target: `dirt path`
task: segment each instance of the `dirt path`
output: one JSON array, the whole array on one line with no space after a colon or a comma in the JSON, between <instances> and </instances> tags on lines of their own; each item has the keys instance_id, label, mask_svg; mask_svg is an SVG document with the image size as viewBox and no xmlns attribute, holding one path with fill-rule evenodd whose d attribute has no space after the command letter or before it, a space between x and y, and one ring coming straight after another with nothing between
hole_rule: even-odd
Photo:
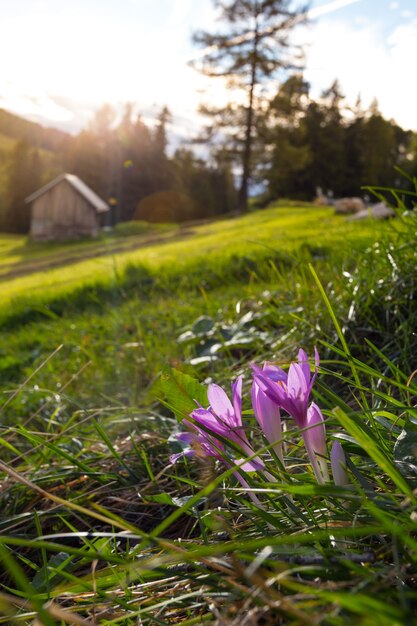
<instances>
[{"instance_id":1,"label":"dirt path","mask_svg":"<svg viewBox=\"0 0 417 626\"><path fill-rule=\"evenodd\" d=\"M145 239L137 240L128 244L122 241L117 243L111 242L107 245L101 246L92 250L87 250L73 254L63 255L58 258L54 257L47 259L20 261L13 265L10 270L0 274L0 283L5 282L11 279L40 272L67 266L75 263L120 253L124 252L128 252L158 244L169 243L173 241L177 241L192 235L195 232L188 226L187 226L167 235L157 235L151 236Z\"/></svg>"}]
</instances>

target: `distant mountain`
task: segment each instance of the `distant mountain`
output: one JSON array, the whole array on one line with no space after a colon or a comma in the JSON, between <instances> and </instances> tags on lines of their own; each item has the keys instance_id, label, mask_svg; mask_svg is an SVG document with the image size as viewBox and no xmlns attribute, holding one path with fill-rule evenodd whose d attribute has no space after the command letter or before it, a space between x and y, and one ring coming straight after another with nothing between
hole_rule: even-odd
<instances>
[{"instance_id":1,"label":"distant mountain","mask_svg":"<svg viewBox=\"0 0 417 626\"><path fill-rule=\"evenodd\" d=\"M33 147L55 152L61 151L64 145L71 135L60 130L52 128L46 128L39 124L25 119L0 108L0 135L13 140L25 140Z\"/></svg>"},{"instance_id":2,"label":"distant mountain","mask_svg":"<svg viewBox=\"0 0 417 626\"><path fill-rule=\"evenodd\" d=\"M43 179L47 180L55 176L62 171L62 155L72 136L58 129L46 128L39 124L25 119L0 108L0 224L3 228L5 216L9 202L8 193L8 183L10 175L10 167L12 156L19 141L25 141L29 148L37 150L42 160ZM22 163L22 172L24 168Z\"/></svg>"}]
</instances>

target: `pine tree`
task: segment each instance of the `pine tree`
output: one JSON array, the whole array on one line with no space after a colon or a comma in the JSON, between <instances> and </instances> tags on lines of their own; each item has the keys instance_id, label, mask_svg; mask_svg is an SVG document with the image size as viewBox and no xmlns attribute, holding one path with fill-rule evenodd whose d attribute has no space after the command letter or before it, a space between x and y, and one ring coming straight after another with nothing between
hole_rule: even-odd
<instances>
[{"instance_id":1,"label":"pine tree","mask_svg":"<svg viewBox=\"0 0 417 626\"><path fill-rule=\"evenodd\" d=\"M309 165L301 178L301 183L311 198L315 195L317 188L321 188L325 192L332 191L337 197L344 193L346 173L345 134L345 124L342 112L342 106L344 98L340 91L338 81L334 81L329 89L325 90L319 102L310 102L305 115L306 140L310 148L312 158Z\"/></svg>"},{"instance_id":2,"label":"pine tree","mask_svg":"<svg viewBox=\"0 0 417 626\"><path fill-rule=\"evenodd\" d=\"M363 184L365 163L364 162L364 134L365 116L360 95L358 95L355 105L350 110L352 118L345 128L345 150L346 164L345 187L343 191L343 196L354 196L358 195L360 186Z\"/></svg>"},{"instance_id":3,"label":"pine tree","mask_svg":"<svg viewBox=\"0 0 417 626\"><path fill-rule=\"evenodd\" d=\"M204 48L202 61L198 69L209 76L226 78L230 86L242 90L246 101L244 107L230 101L228 106L222 109L202 109L205 113L213 116L215 122L220 117L220 126L230 128L233 141L233 147L240 162L241 172L238 206L240 212L246 211L247 207L249 184L253 170L253 148L256 135L257 115L265 98L262 89L269 80L277 76L279 72L294 65L294 58L289 45L289 37L295 26L305 19L305 8L290 9L291 2L287 0L214 0L215 5L220 11L220 17L229 32L219 33L198 32L194 36L194 42Z\"/></svg>"},{"instance_id":4,"label":"pine tree","mask_svg":"<svg viewBox=\"0 0 417 626\"><path fill-rule=\"evenodd\" d=\"M172 187L173 180L173 174L170 162L167 155L168 138L167 137L167 126L173 119L168 107L164 106L158 116L155 130L152 137L153 142L152 153L152 161L151 165L154 179L155 191L164 191Z\"/></svg>"},{"instance_id":5,"label":"pine tree","mask_svg":"<svg viewBox=\"0 0 417 626\"><path fill-rule=\"evenodd\" d=\"M280 197L290 198L310 199L311 197L301 183L300 178L312 160L312 154L307 141L307 135L305 125L305 115L309 101L309 85L304 79L302 75L297 74L290 77L286 82L282 84L277 94L271 102L268 114L269 119L268 144L266 178L268 182L268 199Z\"/></svg>"},{"instance_id":6,"label":"pine tree","mask_svg":"<svg viewBox=\"0 0 417 626\"><path fill-rule=\"evenodd\" d=\"M129 130L123 141L122 176L122 186L121 197L122 210L119 217L123 221L129 220L133 219L138 202L154 192L152 158L153 142L152 133L139 114L137 114L134 120L130 120ZM122 124L122 130L127 126L127 118ZM131 116L134 111L130 111Z\"/></svg>"},{"instance_id":7,"label":"pine tree","mask_svg":"<svg viewBox=\"0 0 417 626\"><path fill-rule=\"evenodd\" d=\"M399 143L394 122L384 119L379 110L377 101L374 100L366 114L363 129L363 158L364 164L361 184L366 185L375 186L379 185L384 186L394 185L396 179L394 168L399 159L398 148Z\"/></svg>"},{"instance_id":8,"label":"pine tree","mask_svg":"<svg viewBox=\"0 0 417 626\"><path fill-rule=\"evenodd\" d=\"M214 155L209 163L197 157L192 151L182 148L176 151L173 160L173 164L176 178L175 189L181 193L183 197L187 199L188 214L185 219L194 219L209 218L232 211L236 201L236 195L233 176L227 156L220 152Z\"/></svg>"}]
</instances>

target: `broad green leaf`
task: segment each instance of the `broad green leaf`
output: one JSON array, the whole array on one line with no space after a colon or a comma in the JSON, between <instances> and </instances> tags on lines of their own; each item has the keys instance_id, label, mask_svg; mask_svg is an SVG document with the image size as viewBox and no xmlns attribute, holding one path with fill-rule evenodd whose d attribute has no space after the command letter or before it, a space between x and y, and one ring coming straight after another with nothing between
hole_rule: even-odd
<instances>
[{"instance_id":1,"label":"broad green leaf","mask_svg":"<svg viewBox=\"0 0 417 626\"><path fill-rule=\"evenodd\" d=\"M214 324L213 319L207 316L202 316L197 318L194 323L191 329L192 333L196 335L208 333L213 328Z\"/></svg>"},{"instance_id":2,"label":"broad green leaf","mask_svg":"<svg viewBox=\"0 0 417 626\"><path fill-rule=\"evenodd\" d=\"M162 402L172 410L179 421L188 416L193 410L197 408L197 402L206 407L207 402L207 388L194 378L177 370L167 366L163 370L160 377L158 386Z\"/></svg>"}]
</instances>

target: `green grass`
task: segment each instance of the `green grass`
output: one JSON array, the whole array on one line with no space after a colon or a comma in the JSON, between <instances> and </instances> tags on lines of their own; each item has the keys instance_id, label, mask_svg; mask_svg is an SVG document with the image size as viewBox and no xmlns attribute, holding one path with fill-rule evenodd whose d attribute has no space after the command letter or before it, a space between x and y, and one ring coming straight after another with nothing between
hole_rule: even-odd
<instances>
[{"instance_id":1,"label":"green grass","mask_svg":"<svg viewBox=\"0 0 417 626\"><path fill-rule=\"evenodd\" d=\"M304 251L318 257L325 255L328 245L336 250L340 247L340 257L348 256L350 243L358 249L379 236L387 228L384 224L366 223L349 223L337 216L329 209L270 209L237 219L222 220L206 225L183 230L173 239L168 236L165 244L148 242L146 236L132 237L121 246L112 239L97 243L68 244L64 246L48 246L43 249L38 245L26 246L22 238L7 238L0 242L0 251L4 250L0 263L4 271L11 272L21 262L31 274L2 280L2 301L4 310L7 304L23 295L46 301L61 293L67 296L76 288L97 283L114 285L128 264L141 264L150 270L160 273L174 266L174 274L185 272L191 263L198 261L214 266L218 260L222 263L236 256L256 259L277 255L288 256ZM61 267L32 273L35 260L39 262L46 260L52 265L62 263ZM137 250L119 251L122 246L137 246ZM69 255L74 261L69 266L64 265ZM76 261L90 255L94 255L93 259Z\"/></svg>"},{"instance_id":2,"label":"green grass","mask_svg":"<svg viewBox=\"0 0 417 626\"><path fill-rule=\"evenodd\" d=\"M3 237L2 263L9 268L24 264L32 274L2 280L0 347L2 477L0 535L0 624L32 624L36 614L43 624L70 624L74 612L80 624L245 624L330 625L412 624L416 619L415 462L415 377L417 345L415 221L347 223L328 209L270 208L250 215L192 227L192 232L164 232L164 242L149 243L150 233L127 238L136 249L116 249L119 239L33 247L16 238ZM329 450L333 439L340 439L348 456L349 487L317 486L294 424L286 433L286 469L280 468L257 427L250 405L250 362L266 359L288 364L301 345L309 351L317 344L322 360L314 394L326 417ZM268 466L268 478L260 472L244 476L263 506L257 506L224 465L213 466L205 459L170 466L168 438L177 427L175 416L193 406L205 383L213 380L227 387L240 372L245 375L244 421L248 436ZM44 272L33 272L33 266L50 258L63 264Z\"/></svg>"}]
</instances>

